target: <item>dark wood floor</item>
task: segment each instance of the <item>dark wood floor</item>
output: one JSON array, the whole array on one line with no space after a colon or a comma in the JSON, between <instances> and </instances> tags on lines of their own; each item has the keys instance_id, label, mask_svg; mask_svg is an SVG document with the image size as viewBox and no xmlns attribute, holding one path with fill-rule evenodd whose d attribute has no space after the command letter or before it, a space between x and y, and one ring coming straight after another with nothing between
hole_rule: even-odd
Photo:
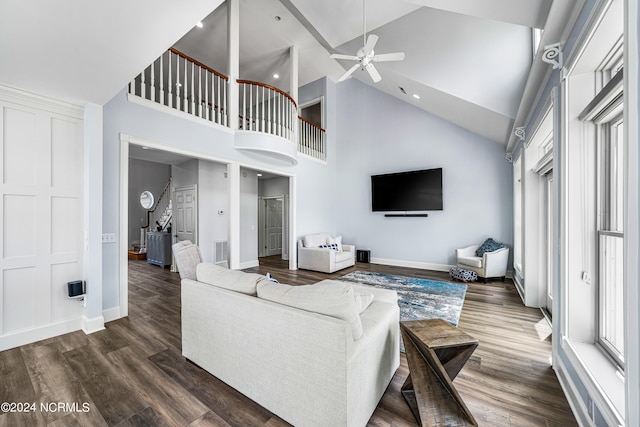
<instances>
[{"instance_id":1,"label":"dark wood floor","mask_svg":"<svg viewBox=\"0 0 640 427\"><path fill-rule=\"evenodd\" d=\"M129 286L129 317L108 323L105 330L89 335L77 332L0 352L0 403L30 404L20 412L0 412L0 426L107 426L165 426L282 426L288 424L181 357L180 286L178 275L140 261L130 261ZM480 345L453 383L481 426L544 426L548 427L577 425L550 365L550 331L539 310L523 307L511 281L469 285L459 326L480 341ZM305 271L289 271L277 257L261 259L261 266L247 271L270 272L283 283L308 284L327 278L335 278L357 269L448 281L447 273L367 264L361 264L331 275ZM415 420L399 391L408 373L406 358L402 354L400 367L369 423L370 426L416 426ZM68 404L61 409L57 403Z\"/></svg>"}]
</instances>

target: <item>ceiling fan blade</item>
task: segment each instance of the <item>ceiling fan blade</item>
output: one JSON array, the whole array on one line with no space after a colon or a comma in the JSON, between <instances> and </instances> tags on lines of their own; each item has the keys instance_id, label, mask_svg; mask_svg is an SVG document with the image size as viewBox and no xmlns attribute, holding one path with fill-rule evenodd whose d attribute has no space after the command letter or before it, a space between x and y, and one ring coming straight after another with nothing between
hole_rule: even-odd
<instances>
[{"instance_id":1,"label":"ceiling fan blade","mask_svg":"<svg viewBox=\"0 0 640 427\"><path fill-rule=\"evenodd\" d=\"M381 80L381 76L371 62L367 64L366 69L373 81L373 82L377 83Z\"/></svg>"},{"instance_id":2,"label":"ceiling fan blade","mask_svg":"<svg viewBox=\"0 0 640 427\"><path fill-rule=\"evenodd\" d=\"M405 56L404 52L395 52L397 53L392 53L376 55L373 57L373 61L379 62L394 61L399 61L404 60Z\"/></svg>"},{"instance_id":3,"label":"ceiling fan blade","mask_svg":"<svg viewBox=\"0 0 640 427\"><path fill-rule=\"evenodd\" d=\"M372 52L378 40L378 36L371 34L370 34L367 39L366 43L363 49L365 56L371 52Z\"/></svg>"},{"instance_id":4,"label":"ceiling fan blade","mask_svg":"<svg viewBox=\"0 0 640 427\"><path fill-rule=\"evenodd\" d=\"M349 70L338 79L338 82L341 82L348 78L359 66L360 68L360 63L356 63L358 64L353 65Z\"/></svg>"},{"instance_id":5,"label":"ceiling fan blade","mask_svg":"<svg viewBox=\"0 0 640 427\"><path fill-rule=\"evenodd\" d=\"M332 54L331 53L330 58L335 59L355 60L359 60L360 58L356 57L358 56L339 54Z\"/></svg>"}]
</instances>

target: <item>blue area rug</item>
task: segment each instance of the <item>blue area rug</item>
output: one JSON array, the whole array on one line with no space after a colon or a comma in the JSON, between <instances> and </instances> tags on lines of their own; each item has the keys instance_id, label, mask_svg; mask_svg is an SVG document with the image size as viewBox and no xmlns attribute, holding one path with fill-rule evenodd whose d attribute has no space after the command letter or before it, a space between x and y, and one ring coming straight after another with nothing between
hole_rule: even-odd
<instances>
[{"instance_id":1,"label":"blue area rug","mask_svg":"<svg viewBox=\"0 0 640 427\"><path fill-rule=\"evenodd\" d=\"M465 297L467 286L465 285L394 275L360 271L355 271L339 278L339 280L389 289L397 291L401 321L408 320L441 318L457 326Z\"/></svg>"}]
</instances>

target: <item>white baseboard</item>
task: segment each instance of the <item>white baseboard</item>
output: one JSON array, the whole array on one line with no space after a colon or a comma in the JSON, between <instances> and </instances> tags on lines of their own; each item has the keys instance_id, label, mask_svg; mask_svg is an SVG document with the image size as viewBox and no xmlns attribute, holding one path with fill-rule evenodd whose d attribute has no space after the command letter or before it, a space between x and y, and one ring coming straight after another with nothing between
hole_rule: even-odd
<instances>
[{"instance_id":1,"label":"white baseboard","mask_svg":"<svg viewBox=\"0 0 640 427\"><path fill-rule=\"evenodd\" d=\"M104 321L105 323L119 319L125 316L122 315L122 314L119 306L104 310L103 311L103 315Z\"/></svg>"},{"instance_id":2,"label":"white baseboard","mask_svg":"<svg viewBox=\"0 0 640 427\"><path fill-rule=\"evenodd\" d=\"M82 319L80 317L64 321L39 327L2 336L0 336L0 351L2 351L57 336L76 331L82 329Z\"/></svg>"},{"instance_id":3,"label":"white baseboard","mask_svg":"<svg viewBox=\"0 0 640 427\"><path fill-rule=\"evenodd\" d=\"M377 258L371 258L370 262L376 264L404 267L422 269L440 271L448 271L455 266L451 265L437 264L411 261Z\"/></svg>"},{"instance_id":4,"label":"white baseboard","mask_svg":"<svg viewBox=\"0 0 640 427\"><path fill-rule=\"evenodd\" d=\"M257 267L259 266L259 262L256 258L256 260L249 261L241 263L240 264L239 269L241 270L250 268Z\"/></svg>"},{"instance_id":5,"label":"white baseboard","mask_svg":"<svg viewBox=\"0 0 640 427\"><path fill-rule=\"evenodd\" d=\"M82 330L86 333L84 334L89 334L100 331L105 329L104 322L105 324L105 320L103 316L98 316L90 319L84 316L82 318Z\"/></svg>"},{"instance_id":6,"label":"white baseboard","mask_svg":"<svg viewBox=\"0 0 640 427\"><path fill-rule=\"evenodd\" d=\"M560 357L558 357L557 364L556 375L559 381L560 385L576 419L576 420L581 427L586 427L592 425L591 420L588 413L588 409L585 405L575 385L571 379L570 375L567 375L567 371Z\"/></svg>"}]
</instances>

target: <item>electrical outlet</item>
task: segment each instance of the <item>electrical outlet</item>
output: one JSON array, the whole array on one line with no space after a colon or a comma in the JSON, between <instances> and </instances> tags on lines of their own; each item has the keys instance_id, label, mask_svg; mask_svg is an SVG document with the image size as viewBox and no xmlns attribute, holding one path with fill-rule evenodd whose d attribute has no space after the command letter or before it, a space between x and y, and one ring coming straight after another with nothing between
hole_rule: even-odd
<instances>
[{"instance_id":1,"label":"electrical outlet","mask_svg":"<svg viewBox=\"0 0 640 427\"><path fill-rule=\"evenodd\" d=\"M116 241L115 234L116 233L105 233L107 234L102 234L102 243L113 243Z\"/></svg>"}]
</instances>

